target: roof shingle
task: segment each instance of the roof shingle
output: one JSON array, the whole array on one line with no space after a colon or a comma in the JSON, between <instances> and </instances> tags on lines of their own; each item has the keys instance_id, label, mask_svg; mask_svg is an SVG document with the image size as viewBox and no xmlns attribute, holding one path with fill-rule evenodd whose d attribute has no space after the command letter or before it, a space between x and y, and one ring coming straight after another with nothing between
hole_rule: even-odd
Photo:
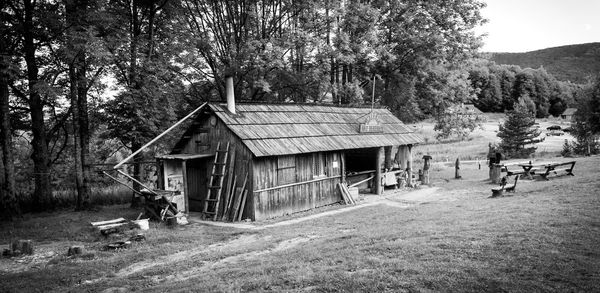
<instances>
[{"instance_id":1,"label":"roof shingle","mask_svg":"<svg viewBox=\"0 0 600 293\"><path fill-rule=\"evenodd\" d=\"M423 139L386 109L373 109L375 114L383 129L383 133L359 133L360 123L364 123L372 109L315 105L281 104L276 105L268 104L236 104L236 114L229 113L224 104L211 104L210 108L242 141L256 157L340 150L423 143Z\"/></svg>"}]
</instances>

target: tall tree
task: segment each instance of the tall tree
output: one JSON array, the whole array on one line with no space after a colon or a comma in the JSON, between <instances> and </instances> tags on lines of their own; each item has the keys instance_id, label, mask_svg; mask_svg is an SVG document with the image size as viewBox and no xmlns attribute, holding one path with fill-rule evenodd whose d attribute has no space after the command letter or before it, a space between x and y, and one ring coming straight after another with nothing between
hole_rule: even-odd
<instances>
[{"instance_id":1,"label":"tall tree","mask_svg":"<svg viewBox=\"0 0 600 293\"><path fill-rule=\"evenodd\" d=\"M513 110L508 112L505 122L499 126L499 130L497 135L501 140L500 147L506 156L517 158L525 158L534 153L537 147L532 146L528 146L543 141L537 137L540 135L541 131L534 126L535 122L535 117L523 98L519 98L518 102L514 104Z\"/></svg>"},{"instance_id":2,"label":"tall tree","mask_svg":"<svg viewBox=\"0 0 600 293\"><path fill-rule=\"evenodd\" d=\"M33 173L35 184L33 199L34 207L39 210L51 208L55 205L52 197L51 174L50 167L51 163L50 150L48 146L49 138L46 122L45 107L49 104L44 98L51 90L49 84L44 78L54 79L57 75L51 72L43 71L44 76L40 76L40 61L48 62L47 52L52 51L51 44L56 37L57 21L60 17L57 13L59 4L52 2L40 2L32 0L12 0L10 4L10 14L14 16L14 25L16 29L16 33L19 37L19 52L25 66L25 82L20 82L21 87L12 86L13 92L28 105L31 122L30 126L32 137L32 159L34 164ZM46 46L45 51L40 50L42 46Z\"/></svg>"},{"instance_id":3,"label":"tall tree","mask_svg":"<svg viewBox=\"0 0 600 293\"><path fill-rule=\"evenodd\" d=\"M2 195L0 197L0 208L1 218L6 218L10 219L15 216L19 216L21 212L15 193L15 174L13 149L12 140L12 130L10 121L9 100L9 87L13 74L11 74L11 57L12 53L9 45L14 44L14 40L9 38L10 34L9 29L5 24L0 24L0 148L2 152L0 155L0 191ZM4 12L4 7L0 7L0 11Z\"/></svg>"},{"instance_id":4,"label":"tall tree","mask_svg":"<svg viewBox=\"0 0 600 293\"><path fill-rule=\"evenodd\" d=\"M65 49L65 57L68 68L69 84L69 98L71 107L73 136L74 165L77 194L76 207L79 209L87 208L90 203L90 194L86 169L89 155L89 131L87 107L87 96L88 82L86 74L87 70L87 64L86 60L89 24L87 23L89 15L88 12L88 0L65 0L64 4L65 8L65 19L66 28Z\"/></svg>"},{"instance_id":5,"label":"tall tree","mask_svg":"<svg viewBox=\"0 0 600 293\"><path fill-rule=\"evenodd\" d=\"M113 0L108 10L107 21L101 29L104 33L104 44L111 56L111 61L120 90L116 97L104 104L104 117L109 129L105 135L119 139L124 146L135 152L169 123L173 118L172 100L183 92L179 68L173 62L184 49L179 50L181 41L178 33L179 29L174 20L179 10L178 2L165 0L140 1L136 0ZM141 181L141 163L143 159L143 152L134 157L133 176L137 181ZM134 189L139 190L141 185L134 183ZM137 199L133 196L132 205L137 205Z\"/></svg>"}]
</instances>

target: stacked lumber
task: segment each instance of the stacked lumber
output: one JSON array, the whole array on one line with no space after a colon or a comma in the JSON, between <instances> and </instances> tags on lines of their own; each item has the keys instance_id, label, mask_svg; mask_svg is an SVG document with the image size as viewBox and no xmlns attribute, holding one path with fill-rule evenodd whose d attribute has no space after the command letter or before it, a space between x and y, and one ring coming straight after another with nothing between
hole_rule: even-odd
<instances>
[{"instance_id":1,"label":"stacked lumber","mask_svg":"<svg viewBox=\"0 0 600 293\"><path fill-rule=\"evenodd\" d=\"M342 196L342 198L346 205L352 204L356 204L348 189L348 185L344 183L337 183L338 187Z\"/></svg>"},{"instance_id":2,"label":"stacked lumber","mask_svg":"<svg viewBox=\"0 0 600 293\"><path fill-rule=\"evenodd\" d=\"M235 187L237 179L234 175L234 177L232 186L229 189L231 193L227 194L226 201L227 205L225 205L222 217L221 219L224 221L241 221L243 214L247 197L247 192L248 175L247 173L241 187Z\"/></svg>"}]
</instances>

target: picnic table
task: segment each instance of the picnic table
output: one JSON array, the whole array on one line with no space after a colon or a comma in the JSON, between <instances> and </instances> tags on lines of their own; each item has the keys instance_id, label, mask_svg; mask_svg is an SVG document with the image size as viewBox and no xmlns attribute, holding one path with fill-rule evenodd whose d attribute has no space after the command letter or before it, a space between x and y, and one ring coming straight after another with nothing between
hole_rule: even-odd
<instances>
[{"instance_id":1,"label":"picnic table","mask_svg":"<svg viewBox=\"0 0 600 293\"><path fill-rule=\"evenodd\" d=\"M526 176L530 179L533 179L533 175L538 175L542 176L546 180L548 180L547 176L552 172L556 174L560 171L566 171L568 175L575 176L572 172L576 161L569 161L567 162L530 162L521 164L517 164L523 168L524 174ZM558 168L562 166L564 168Z\"/></svg>"}]
</instances>

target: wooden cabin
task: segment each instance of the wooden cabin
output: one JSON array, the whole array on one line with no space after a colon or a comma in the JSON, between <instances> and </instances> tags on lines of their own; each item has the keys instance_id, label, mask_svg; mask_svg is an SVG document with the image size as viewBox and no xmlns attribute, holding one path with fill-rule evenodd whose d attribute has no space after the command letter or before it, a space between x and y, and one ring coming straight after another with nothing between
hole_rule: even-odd
<instances>
[{"instance_id":1,"label":"wooden cabin","mask_svg":"<svg viewBox=\"0 0 600 293\"><path fill-rule=\"evenodd\" d=\"M339 107L328 105L268 104L237 104L233 109L224 104L209 104L196 115L191 126L187 129L170 154L157 157L159 168L158 188L181 191L172 199L180 210L203 213L209 210L217 210L204 216L218 220L236 220L226 216L228 209L235 197L246 193L237 218L256 220L271 218L335 203L342 199L336 185L341 182L357 182L369 173L380 174L384 168L390 168L394 160L402 169L411 168L411 147L423 139L386 109ZM224 152L229 156L227 162L223 162L223 173L219 175L219 157ZM374 180L373 189L379 194L382 189L379 180ZM230 147L225 151L228 142Z\"/></svg>"}]
</instances>

